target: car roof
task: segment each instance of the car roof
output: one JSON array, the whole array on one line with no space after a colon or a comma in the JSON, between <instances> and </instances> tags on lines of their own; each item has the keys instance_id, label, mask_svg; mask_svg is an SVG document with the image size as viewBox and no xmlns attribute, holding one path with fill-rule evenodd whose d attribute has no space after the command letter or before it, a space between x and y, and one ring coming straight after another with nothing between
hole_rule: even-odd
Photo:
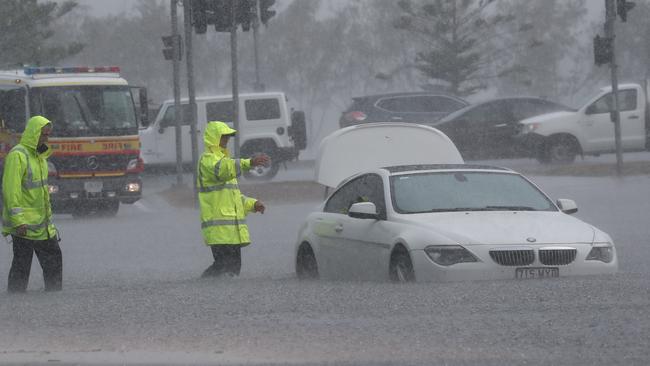
<instances>
[{"instance_id":1,"label":"car roof","mask_svg":"<svg viewBox=\"0 0 650 366\"><path fill-rule=\"evenodd\" d=\"M507 168L487 165L467 164L422 164L418 165L404 165L384 167L383 168L392 174L395 173L399 173L417 171L448 170L487 170L494 171L513 172L512 170Z\"/></svg>"},{"instance_id":2,"label":"car roof","mask_svg":"<svg viewBox=\"0 0 650 366\"><path fill-rule=\"evenodd\" d=\"M375 94L359 96L352 97L353 100L372 99L377 99L389 97L408 96L416 96L420 95L433 96L442 96L451 98L455 100L464 101L464 100L452 94L444 92L438 91L421 91L417 92L395 92L391 93Z\"/></svg>"},{"instance_id":3,"label":"car roof","mask_svg":"<svg viewBox=\"0 0 650 366\"><path fill-rule=\"evenodd\" d=\"M440 164L463 164L464 160L453 142L443 132L431 127L412 123L394 122L381 122L358 125L344 128L336 131L324 138L320 145L315 167L315 181L329 187L336 187L347 178L364 171L385 166Z\"/></svg>"}]
</instances>

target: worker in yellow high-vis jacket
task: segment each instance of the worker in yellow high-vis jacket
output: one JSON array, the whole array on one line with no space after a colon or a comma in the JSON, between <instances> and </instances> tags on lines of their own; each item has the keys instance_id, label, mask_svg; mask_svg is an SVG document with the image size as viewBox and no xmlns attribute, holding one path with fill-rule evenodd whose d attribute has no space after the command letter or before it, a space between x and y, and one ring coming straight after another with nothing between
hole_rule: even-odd
<instances>
[{"instance_id":1,"label":"worker in yellow high-vis jacket","mask_svg":"<svg viewBox=\"0 0 650 366\"><path fill-rule=\"evenodd\" d=\"M241 268L241 247L251 243L248 227L246 223L246 216L252 212L264 213L265 207L261 201L247 197L240 192L237 179L242 173L256 166L266 166L271 161L267 155L261 154L249 159L232 159L227 149L228 139L237 132L224 122L212 121L207 124L204 135L204 142L205 150L199 160L197 170L197 184L199 200L202 233L205 244L211 248L214 260L211 266L204 271L202 277L229 275L239 275Z\"/></svg>"},{"instance_id":2,"label":"worker in yellow high-vis jacket","mask_svg":"<svg viewBox=\"0 0 650 366\"><path fill-rule=\"evenodd\" d=\"M46 159L52 153L47 144L52 128L52 123L44 117L36 116L29 119L19 142L5 157L2 183L3 205L3 236L11 235L13 243L13 259L8 280L8 292L24 292L28 284L33 255L35 252L42 268L46 291L57 291L62 289L62 257L57 230L51 221L52 213L48 188L48 165Z\"/></svg>"}]
</instances>

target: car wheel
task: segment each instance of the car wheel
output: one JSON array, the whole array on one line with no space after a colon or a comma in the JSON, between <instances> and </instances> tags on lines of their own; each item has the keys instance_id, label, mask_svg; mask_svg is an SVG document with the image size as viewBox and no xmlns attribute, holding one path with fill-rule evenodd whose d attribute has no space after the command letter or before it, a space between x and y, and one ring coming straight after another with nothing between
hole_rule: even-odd
<instances>
[{"instance_id":1,"label":"car wheel","mask_svg":"<svg viewBox=\"0 0 650 366\"><path fill-rule=\"evenodd\" d=\"M572 163L575 159L578 152L578 148L573 140L566 137L562 137L551 140L548 144L546 149L546 153L548 157L549 162L556 163Z\"/></svg>"},{"instance_id":2,"label":"car wheel","mask_svg":"<svg viewBox=\"0 0 650 366\"><path fill-rule=\"evenodd\" d=\"M403 247L399 247L392 253L389 269L389 273L391 281L400 283L413 282L415 281L415 275L411 259L407 250Z\"/></svg>"},{"instance_id":3,"label":"car wheel","mask_svg":"<svg viewBox=\"0 0 650 366\"><path fill-rule=\"evenodd\" d=\"M304 242L300 247L297 254L296 265L296 272L298 279L304 280L313 279L319 279L318 267L315 255L310 245Z\"/></svg>"}]
</instances>

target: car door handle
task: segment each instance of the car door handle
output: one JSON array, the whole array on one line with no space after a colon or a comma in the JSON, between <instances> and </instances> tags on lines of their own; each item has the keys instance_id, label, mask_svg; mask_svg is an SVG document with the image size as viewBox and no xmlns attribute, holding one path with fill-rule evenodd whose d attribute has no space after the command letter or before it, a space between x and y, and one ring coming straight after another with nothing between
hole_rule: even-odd
<instances>
[{"instance_id":1,"label":"car door handle","mask_svg":"<svg viewBox=\"0 0 650 366\"><path fill-rule=\"evenodd\" d=\"M342 225L338 224L340 225L335 226L334 230L338 233L342 232L343 230L343 225Z\"/></svg>"},{"instance_id":2,"label":"car door handle","mask_svg":"<svg viewBox=\"0 0 650 366\"><path fill-rule=\"evenodd\" d=\"M505 123L501 123L503 124L498 124L494 125L494 127L499 128L503 127L507 127L509 125Z\"/></svg>"},{"instance_id":3,"label":"car door handle","mask_svg":"<svg viewBox=\"0 0 650 366\"><path fill-rule=\"evenodd\" d=\"M628 119L639 119L639 116L637 115L631 115L633 116L629 116Z\"/></svg>"},{"instance_id":4,"label":"car door handle","mask_svg":"<svg viewBox=\"0 0 650 366\"><path fill-rule=\"evenodd\" d=\"M396 120L401 120L404 118L400 117L393 116L392 118L391 116L391 119Z\"/></svg>"}]
</instances>

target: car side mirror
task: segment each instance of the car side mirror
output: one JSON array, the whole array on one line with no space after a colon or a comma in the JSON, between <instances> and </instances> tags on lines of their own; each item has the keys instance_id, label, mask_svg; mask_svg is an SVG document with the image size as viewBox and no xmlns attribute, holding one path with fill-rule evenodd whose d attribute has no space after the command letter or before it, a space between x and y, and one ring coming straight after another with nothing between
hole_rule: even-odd
<instances>
[{"instance_id":1,"label":"car side mirror","mask_svg":"<svg viewBox=\"0 0 650 366\"><path fill-rule=\"evenodd\" d=\"M570 199L558 199L556 202L557 206L559 207L561 211L567 214L573 214L579 211L576 202Z\"/></svg>"},{"instance_id":2,"label":"car side mirror","mask_svg":"<svg viewBox=\"0 0 650 366\"><path fill-rule=\"evenodd\" d=\"M162 134L162 132L163 134L165 130L165 126L161 123L160 122L158 129L158 133Z\"/></svg>"},{"instance_id":3,"label":"car side mirror","mask_svg":"<svg viewBox=\"0 0 650 366\"><path fill-rule=\"evenodd\" d=\"M379 219L379 215L376 207L374 203L370 202L359 202L351 205L348 211L348 216L353 218L364 219L375 219L375 220Z\"/></svg>"}]
</instances>

